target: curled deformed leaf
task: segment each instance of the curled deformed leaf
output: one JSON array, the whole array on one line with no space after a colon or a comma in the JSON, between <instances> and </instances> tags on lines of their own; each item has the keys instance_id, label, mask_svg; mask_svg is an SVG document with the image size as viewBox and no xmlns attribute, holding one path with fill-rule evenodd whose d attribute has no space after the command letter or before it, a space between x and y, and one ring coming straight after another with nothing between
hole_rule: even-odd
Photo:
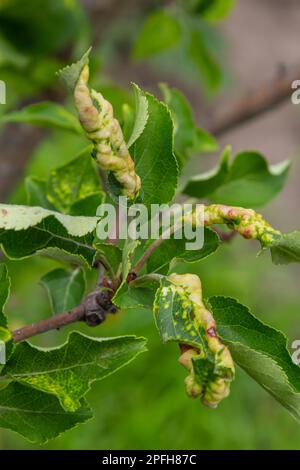
<instances>
[{"instance_id":1,"label":"curled deformed leaf","mask_svg":"<svg viewBox=\"0 0 300 470\"><path fill-rule=\"evenodd\" d=\"M188 369L189 373L185 381L187 394L194 398L200 397L203 404L212 407L216 407L220 401L229 395L230 383L234 377L234 366L229 351L221 342L217 334L214 320L211 313L207 310L202 301L201 285L198 276L191 274L179 275L173 274L161 281L161 285L156 294L154 306L154 314L156 323L163 342L176 341L180 346L181 350L180 363Z\"/></svg>"}]
</instances>

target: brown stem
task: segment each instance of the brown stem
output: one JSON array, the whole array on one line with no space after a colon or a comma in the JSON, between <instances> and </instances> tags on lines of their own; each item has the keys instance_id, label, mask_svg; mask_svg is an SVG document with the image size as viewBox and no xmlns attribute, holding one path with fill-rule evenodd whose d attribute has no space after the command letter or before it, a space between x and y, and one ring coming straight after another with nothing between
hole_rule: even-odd
<instances>
[{"instance_id":1,"label":"brown stem","mask_svg":"<svg viewBox=\"0 0 300 470\"><path fill-rule=\"evenodd\" d=\"M165 239L162 235L161 237L156 239L148 248L144 253L132 270L132 274L133 273L137 275L140 271L151 255L160 245Z\"/></svg>"},{"instance_id":2,"label":"brown stem","mask_svg":"<svg viewBox=\"0 0 300 470\"><path fill-rule=\"evenodd\" d=\"M218 107L216 114L211 116L211 123L207 126L209 131L213 134L217 136L229 131L254 118L274 108L279 105L292 95L292 82L300 77L300 65L287 68L282 68L274 79L268 83L264 83L238 100L229 107L223 108Z\"/></svg>"},{"instance_id":3,"label":"brown stem","mask_svg":"<svg viewBox=\"0 0 300 470\"><path fill-rule=\"evenodd\" d=\"M69 324L80 321L85 321L88 326L97 326L105 320L108 313L115 313L118 309L111 303L112 293L108 290L101 290L98 288L97 290L88 294L81 304L68 311L57 314L47 319L41 320L36 323L17 329L12 333L14 342L19 342L42 333L61 328Z\"/></svg>"},{"instance_id":4,"label":"brown stem","mask_svg":"<svg viewBox=\"0 0 300 470\"><path fill-rule=\"evenodd\" d=\"M47 319L42 320L34 324L28 325L13 331L13 339L15 342L19 342L42 333L46 332L51 330L58 329L69 324L79 321L84 320L85 316L85 304L83 303L70 311L64 312L53 316Z\"/></svg>"},{"instance_id":5,"label":"brown stem","mask_svg":"<svg viewBox=\"0 0 300 470\"><path fill-rule=\"evenodd\" d=\"M169 238L180 226L180 223L179 226L176 223L175 225L167 229L162 233L160 237L155 240L147 249L137 263L131 272L128 276L130 279L130 274L134 274L135 275L134 280L136 276L140 271L151 255L160 245L162 242Z\"/></svg>"}]
</instances>

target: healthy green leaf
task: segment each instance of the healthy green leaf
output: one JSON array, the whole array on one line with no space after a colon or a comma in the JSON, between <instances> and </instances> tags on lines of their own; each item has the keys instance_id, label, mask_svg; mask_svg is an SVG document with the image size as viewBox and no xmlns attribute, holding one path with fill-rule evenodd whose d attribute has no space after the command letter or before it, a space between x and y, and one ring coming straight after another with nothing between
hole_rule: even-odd
<instances>
[{"instance_id":1,"label":"healthy green leaf","mask_svg":"<svg viewBox=\"0 0 300 470\"><path fill-rule=\"evenodd\" d=\"M12 337L11 333L8 328L8 324L6 316L4 313L4 309L9 296L10 290L10 277L9 279L7 268L5 264L0 264L0 341L6 343L6 359L11 352L13 347L12 342Z\"/></svg>"},{"instance_id":2,"label":"healthy green leaf","mask_svg":"<svg viewBox=\"0 0 300 470\"><path fill-rule=\"evenodd\" d=\"M269 166L265 158L260 154L256 152L244 152L237 154L231 164L229 163L230 155L230 149L228 146L222 155L218 166L210 171L196 176L190 179L183 190L184 193L197 198L205 198L214 203L219 203L249 207L258 207L263 205L270 201L282 188L285 182L289 169L290 161L285 161L276 165Z\"/></svg>"},{"instance_id":3,"label":"healthy green leaf","mask_svg":"<svg viewBox=\"0 0 300 470\"><path fill-rule=\"evenodd\" d=\"M10 291L10 279L9 277L7 268L5 264L1 263L0 266L0 327L8 328L7 327L7 320L5 315L4 314L3 310L8 299Z\"/></svg>"},{"instance_id":4,"label":"healthy green leaf","mask_svg":"<svg viewBox=\"0 0 300 470\"><path fill-rule=\"evenodd\" d=\"M284 234L273 241L269 247L271 251L272 260L274 264L288 264L294 262L300 263L300 231L295 231L288 234Z\"/></svg>"},{"instance_id":5,"label":"healthy green leaf","mask_svg":"<svg viewBox=\"0 0 300 470\"><path fill-rule=\"evenodd\" d=\"M96 214L96 208L100 205L103 200L103 194L101 191L101 184L100 179L92 160L91 155L91 149L90 145L87 149L80 153L78 157L66 164L52 171L48 183L48 190L47 199L61 212L68 213L73 210L75 203L78 211L78 204L89 198L89 203L91 196L96 199L97 205L95 209L95 203L91 204L91 209L87 215L85 206L85 215L92 216Z\"/></svg>"},{"instance_id":6,"label":"healthy green leaf","mask_svg":"<svg viewBox=\"0 0 300 470\"><path fill-rule=\"evenodd\" d=\"M92 246L95 231L98 220L96 217L76 217L63 214L38 207L34 207L0 204L0 243L7 256L12 259L18 259L28 257L37 254L48 256L76 263L84 264L90 266L94 263L95 250Z\"/></svg>"},{"instance_id":7,"label":"healthy green leaf","mask_svg":"<svg viewBox=\"0 0 300 470\"><path fill-rule=\"evenodd\" d=\"M145 351L145 339L132 336L128 336L112 338L92 338L81 334L77 332L73 332L66 343L60 347L48 350L34 347L25 341L17 345L13 354L8 362L1 372L2 377L28 385L43 392L56 395L65 411L75 411L80 408L82 398L89 390L92 383L110 375L136 358L140 353Z\"/></svg>"},{"instance_id":8,"label":"healthy green leaf","mask_svg":"<svg viewBox=\"0 0 300 470\"><path fill-rule=\"evenodd\" d=\"M125 141L128 147L129 138L130 139L135 125L136 117L136 113L132 106L131 106L126 103L125 102L122 106L122 118L120 121L122 125L122 130L124 137Z\"/></svg>"},{"instance_id":9,"label":"healthy green leaf","mask_svg":"<svg viewBox=\"0 0 300 470\"><path fill-rule=\"evenodd\" d=\"M131 133L127 143L128 147L131 147L140 136L142 133L148 120L149 115L148 114L148 102L146 96L144 95L136 84L133 84L134 93L135 97L135 117Z\"/></svg>"},{"instance_id":10,"label":"healthy green leaf","mask_svg":"<svg viewBox=\"0 0 300 470\"><path fill-rule=\"evenodd\" d=\"M221 338L228 346L235 362L241 367L293 415L300 422L300 367L293 363L287 348L287 339L282 333L268 326L252 315L247 307L240 304L234 299L216 296L209 299L209 303L213 312Z\"/></svg>"},{"instance_id":11,"label":"healthy green leaf","mask_svg":"<svg viewBox=\"0 0 300 470\"><path fill-rule=\"evenodd\" d=\"M0 3L0 27L1 31L17 50L41 58L46 55L64 50L71 42L76 40L80 34L81 29L87 26L85 16L78 2L73 0L66 1L56 0L26 0L25 4L23 0L5 0Z\"/></svg>"},{"instance_id":12,"label":"healthy green leaf","mask_svg":"<svg viewBox=\"0 0 300 470\"><path fill-rule=\"evenodd\" d=\"M174 88L169 88L165 83L160 85L164 98L171 112L174 124L174 146L176 155L182 166L192 154L215 151L218 149L218 145L215 139L207 132L197 127L194 122L192 108L182 93L178 90Z\"/></svg>"},{"instance_id":13,"label":"healthy green leaf","mask_svg":"<svg viewBox=\"0 0 300 470\"><path fill-rule=\"evenodd\" d=\"M221 69L219 65L216 61L206 42L205 38L202 32L197 28L191 27L188 28L189 36L188 55L198 71L202 80L203 84L207 90L211 93L216 92L219 88L221 84L222 80L222 73Z\"/></svg>"},{"instance_id":14,"label":"healthy green leaf","mask_svg":"<svg viewBox=\"0 0 300 470\"><path fill-rule=\"evenodd\" d=\"M1 68L5 66L12 66L21 69L27 65L29 61L29 57L21 53L12 45L10 41L6 40L3 35L0 35L0 48L1 52L0 63Z\"/></svg>"},{"instance_id":15,"label":"healthy green leaf","mask_svg":"<svg viewBox=\"0 0 300 470\"><path fill-rule=\"evenodd\" d=\"M155 203L160 204L169 202L174 196L177 184L178 172L176 159L173 153L173 125L170 113L165 104L155 99L151 94L140 91L138 92L147 99L149 117L145 127L141 135L130 148L130 152L135 162L137 174L141 177L143 194L143 203L148 206Z\"/></svg>"},{"instance_id":16,"label":"healthy green leaf","mask_svg":"<svg viewBox=\"0 0 300 470\"><path fill-rule=\"evenodd\" d=\"M196 14L198 14L206 20L220 20L228 15L235 5L236 1L234 0L180 0L180 2L187 11Z\"/></svg>"},{"instance_id":17,"label":"healthy green leaf","mask_svg":"<svg viewBox=\"0 0 300 470\"><path fill-rule=\"evenodd\" d=\"M82 406L74 412L66 412L60 405L56 397L39 391L19 383L11 383L5 388L0 391L0 426L7 429L10 429L20 434L30 441L39 444L43 444L80 423L83 423L92 418L92 412L83 399L80 404Z\"/></svg>"},{"instance_id":18,"label":"healthy green leaf","mask_svg":"<svg viewBox=\"0 0 300 470\"><path fill-rule=\"evenodd\" d=\"M140 244L140 240L133 240L129 238L127 238L123 249L122 252L122 276L123 280L127 280L126 279L133 266L133 260L135 252L137 248Z\"/></svg>"},{"instance_id":19,"label":"healthy green leaf","mask_svg":"<svg viewBox=\"0 0 300 470\"><path fill-rule=\"evenodd\" d=\"M171 262L176 260L190 262L195 262L205 258L216 251L219 246L219 238L215 231L205 228L204 229L204 246L199 250L186 250L186 244L189 241L185 238L175 240L173 235L170 239L166 239L151 255L147 263L147 270L149 273L156 272L162 272L167 273Z\"/></svg>"},{"instance_id":20,"label":"healthy green leaf","mask_svg":"<svg viewBox=\"0 0 300 470\"><path fill-rule=\"evenodd\" d=\"M96 239L94 242L94 246L97 250L97 256L105 260L105 264L110 266L112 271L115 275L117 274L121 263L122 263L122 253L121 249L117 246L112 244L102 242L102 241Z\"/></svg>"},{"instance_id":21,"label":"healthy green leaf","mask_svg":"<svg viewBox=\"0 0 300 470\"><path fill-rule=\"evenodd\" d=\"M52 128L70 131L80 134L82 131L78 120L61 105L51 102L42 102L38 103L32 104L18 111L14 111L4 115L1 117L0 122L13 122L30 124L41 127Z\"/></svg>"},{"instance_id":22,"label":"healthy green leaf","mask_svg":"<svg viewBox=\"0 0 300 470\"><path fill-rule=\"evenodd\" d=\"M4 309L9 296L10 290L10 280L7 269L6 265L1 263L0 266L0 341L5 343L5 360L7 360L11 353L13 349L12 335L8 328L8 324L7 319L4 313Z\"/></svg>"},{"instance_id":23,"label":"healthy green leaf","mask_svg":"<svg viewBox=\"0 0 300 470\"><path fill-rule=\"evenodd\" d=\"M236 0L214 0L209 2L206 0L202 0L202 5L203 3L204 8L202 12L200 12L202 17L207 20L221 20L225 17L231 12L234 7L236 3ZM205 8L205 4L207 5Z\"/></svg>"},{"instance_id":24,"label":"healthy green leaf","mask_svg":"<svg viewBox=\"0 0 300 470\"><path fill-rule=\"evenodd\" d=\"M126 239L122 254L122 282L114 296L112 300L113 303L120 308L125 308L123 301L121 303L121 299L126 298L128 294L131 289L129 287L127 283L127 277L131 270L133 266L133 261L135 253L137 248L140 244L140 240L133 240L129 239ZM127 301L126 308L130 306Z\"/></svg>"},{"instance_id":25,"label":"healthy green leaf","mask_svg":"<svg viewBox=\"0 0 300 470\"><path fill-rule=\"evenodd\" d=\"M152 309L155 297L155 294L158 286L156 282L148 283L144 286L138 287L131 287L125 284L120 287L116 293L113 299L113 303L120 309L142 308L147 309Z\"/></svg>"},{"instance_id":26,"label":"healthy green leaf","mask_svg":"<svg viewBox=\"0 0 300 470\"><path fill-rule=\"evenodd\" d=\"M95 215L99 206L104 202L105 198L105 194L101 191L97 191L97 193L91 194L75 202L71 205L69 210L69 214L75 216L85 216L89 217Z\"/></svg>"},{"instance_id":27,"label":"healthy green leaf","mask_svg":"<svg viewBox=\"0 0 300 470\"><path fill-rule=\"evenodd\" d=\"M27 197L27 204L31 206L36 206L51 210L55 209L48 199L47 196L47 182L32 176L30 176L25 179L25 186Z\"/></svg>"},{"instance_id":28,"label":"healthy green leaf","mask_svg":"<svg viewBox=\"0 0 300 470\"><path fill-rule=\"evenodd\" d=\"M83 297L85 292L86 284L85 274L82 268L78 268L73 271L67 271L63 269L56 269L48 273L42 277L41 282L48 294L53 315L54 314L70 310L81 303Z\"/></svg>"},{"instance_id":29,"label":"healthy green leaf","mask_svg":"<svg viewBox=\"0 0 300 470\"><path fill-rule=\"evenodd\" d=\"M150 14L147 18L136 40L135 46L133 50L133 57L136 59L142 59L147 58L153 55L158 54L175 45L179 40L181 36L181 29L178 20L173 16L163 10L159 10Z\"/></svg>"}]
</instances>

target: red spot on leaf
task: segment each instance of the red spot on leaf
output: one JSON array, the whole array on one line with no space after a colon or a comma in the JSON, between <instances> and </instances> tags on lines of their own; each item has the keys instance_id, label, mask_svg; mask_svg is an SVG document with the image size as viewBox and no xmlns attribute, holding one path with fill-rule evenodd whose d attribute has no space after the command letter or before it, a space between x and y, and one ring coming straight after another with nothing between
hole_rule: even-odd
<instances>
[{"instance_id":1,"label":"red spot on leaf","mask_svg":"<svg viewBox=\"0 0 300 470\"><path fill-rule=\"evenodd\" d=\"M210 327L206 332L208 336L214 338L214 337L218 337L216 330L216 328L214 327Z\"/></svg>"},{"instance_id":2,"label":"red spot on leaf","mask_svg":"<svg viewBox=\"0 0 300 470\"><path fill-rule=\"evenodd\" d=\"M252 232L251 228L246 228L243 232L243 237L247 239L251 238Z\"/></svg>"}]
</instances>

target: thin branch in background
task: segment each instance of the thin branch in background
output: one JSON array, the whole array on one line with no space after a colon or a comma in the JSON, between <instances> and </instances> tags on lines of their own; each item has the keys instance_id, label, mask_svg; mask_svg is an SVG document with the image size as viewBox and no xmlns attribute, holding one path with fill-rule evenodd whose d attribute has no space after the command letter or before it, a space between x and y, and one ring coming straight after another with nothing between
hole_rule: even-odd
<instances>
[{"instance_id":1,"label":"thin branch in background","mask_svg":"<svg viewBox=\"0 0 300 470\"><path fill-rule=\"evenodd\" d=\"M271 82L264 83L251 92L248 93L243 97L225 108L218 106L216 114L212 114L211 121L207 126L209 131L216 136L223 134L268 111L272 110L277 106L283 103L286 99L290 98L293 91L291 85L294 80L300 79L300 65L290 67L280 67L279 73Z\"/></svg>"}]
</instances>

